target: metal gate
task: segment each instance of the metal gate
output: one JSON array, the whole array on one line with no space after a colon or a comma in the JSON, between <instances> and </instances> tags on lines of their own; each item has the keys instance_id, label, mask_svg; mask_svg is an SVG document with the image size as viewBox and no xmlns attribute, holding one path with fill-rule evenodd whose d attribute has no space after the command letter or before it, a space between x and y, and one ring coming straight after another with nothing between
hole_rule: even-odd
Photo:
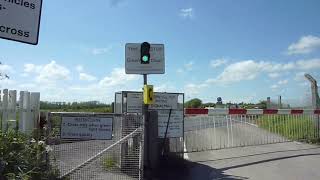
<instances>
[{"instance_id":1,"label":"metal gate","mask_svg":"<svg viewBox=\"0 0 320 180\"><path fill-rule=\"evenodd\" d=\"M143 137L144 130L143 125L143 117L140 115L105 114L89 113L67 113L51 112L48 116L49 127L48 127L50 135L47 143L51 145L52 151L50 154L50 162L52 163L53 167L60 171L60 178L75 179L79 180L90 179L98 180L107 179L142 179L143 169ZM98 140L93 138L75 139L64 139L61 134L61 124L67 122L62 122L63 117L96 117L94 118L108 117L112 117L112 139L106 140L100 139Z\"/></svg>"},{"instance_id":2,"label":"metal gate","mask_svg":"<svg viewBox=\"0 0 320 180\"><path fill-rule=\"evenodd\" d=\"M251 109L253 110L237 109L186 109L186 113L184 131L184 153L229 148L245 146L250 146L295 141L312 141L319 137L319 120L320 110L295 110L285 109L273 110Z\"/></svg>"}]
</instances>

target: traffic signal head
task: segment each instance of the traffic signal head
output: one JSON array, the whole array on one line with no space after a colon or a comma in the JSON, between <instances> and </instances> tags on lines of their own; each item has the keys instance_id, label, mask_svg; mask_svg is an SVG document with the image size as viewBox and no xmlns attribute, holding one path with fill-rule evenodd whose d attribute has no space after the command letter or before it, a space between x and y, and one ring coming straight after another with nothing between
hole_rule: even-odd
<instances>
[{"instance_id":1,"label":"traffic signal head","mask_svg":"<svg viewBox=\"0 0 320 180\"><path fill-rule=\"evenodd\" d=\"M149 64L150 62L150 44L147 42L145 42L141 44L141 56L140 61L141 59L141 64Z\"/></svg>"}]
</instances>

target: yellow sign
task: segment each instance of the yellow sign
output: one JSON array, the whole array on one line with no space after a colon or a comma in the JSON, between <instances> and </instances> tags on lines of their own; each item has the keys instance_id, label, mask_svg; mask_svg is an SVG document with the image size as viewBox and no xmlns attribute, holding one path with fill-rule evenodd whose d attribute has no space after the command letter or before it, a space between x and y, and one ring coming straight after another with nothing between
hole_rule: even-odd
<instances>
[{"instance_id":1,"label":"yellow sign","mask_svg":"<svg viewBox=\"0 0 320 180\"><path fill-rule=\"evenodd\" d=\"M154 102L154 96L153 85L144 85L143 91L144 89L143 96L144 104L153 104Z\"/></svg>"}]
</instances>

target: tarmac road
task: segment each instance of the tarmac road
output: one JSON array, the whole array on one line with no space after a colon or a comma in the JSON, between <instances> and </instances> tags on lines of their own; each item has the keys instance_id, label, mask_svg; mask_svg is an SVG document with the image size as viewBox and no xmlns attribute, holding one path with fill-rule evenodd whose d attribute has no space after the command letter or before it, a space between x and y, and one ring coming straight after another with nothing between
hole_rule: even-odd
<instances>
[{"instance_id":1,"label":"tarmac road","mask_svg":"<svg viewBox=\"0 0 320 180\"><path fill-rule=\"evenodd\" d=\"M253 124L239 123L233 119L232 130L226 122L221 122L215 123L215 128L212 128L213 124L207 123L206 127L202 125L200 129L195 121L189 127L189 131L185 132L185 147L187 151L201 151L185 154L185 156L190 162L189 169L189 173L182 178L188 180L196 180L241 179L274 180L290 179L305 180L320 180L320 146L307 144L298 142L286 142L288 140L280 136L259 128ZM264 144L272 142L276 144L271 144L251 146L247 145ZM203 151L201 150L216 149L222 148L219 150ZM237 146L246 146L244 147L236 147ZM227 147L235 147L227 149Z\"/></svg>"},{"instance_id":2,"label":"tarmac road","mask_svg":"<svg viewBox=\"0 0 320 180\"><path fill-rule=\"evenodd\" d=\"M224 179L243 179L272 180L279 180L286 179L290 180L294 179L299 180L320 180L320 173L319 169L320 165L320 146L294 142L287 142L285 143L271 144L265 145L245 147L202 152L188 153L189 160L193 163L192 168L190 168L190 173L185 179L213 180Z\"/></svg>"}]
</instances>

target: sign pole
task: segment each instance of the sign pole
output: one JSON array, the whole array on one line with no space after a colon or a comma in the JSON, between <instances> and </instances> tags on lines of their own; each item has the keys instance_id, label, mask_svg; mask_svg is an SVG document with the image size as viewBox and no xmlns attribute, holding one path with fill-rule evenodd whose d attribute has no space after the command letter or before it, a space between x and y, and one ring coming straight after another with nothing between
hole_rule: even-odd
<instances>
[{"instance_id":1,"label":"sign pole","mask_svg":"<svg viewBox=\"0 0 320 180\"><path fill-rule=\"evenodd\" d=\"M148 179L150 172L150 168L149 170L150 165L149 152L149 119L148 108L148 104L144 104L143 108L144 124L144 142L145 140L144 147L145 145L144 150L145 154L144 159L145 157L144 166L144 172L146 179ZM143 85L147 85L147 74L143 74L143 81L144 81Z\"/></svg>"}]
</instances>

